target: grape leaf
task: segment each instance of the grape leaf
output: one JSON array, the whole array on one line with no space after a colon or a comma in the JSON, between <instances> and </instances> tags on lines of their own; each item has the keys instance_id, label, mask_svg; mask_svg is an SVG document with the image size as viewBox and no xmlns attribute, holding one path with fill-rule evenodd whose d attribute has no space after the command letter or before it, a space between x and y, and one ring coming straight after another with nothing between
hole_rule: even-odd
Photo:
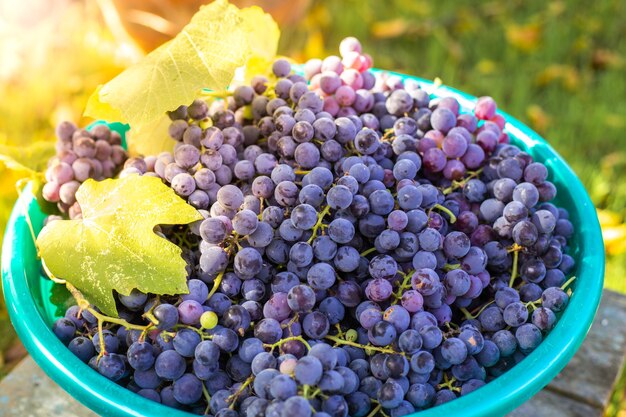
<instances>
[{"instance_id":1,"label":"grape leaf","mask_svg":"<svg viewBox=\"0 0 626 417\"><path fill-rule=\"evenodd\" d=\"M126 123L126 121L119 110L114 108L108 103L100 101L100 92L104 85L99 85L89 98L84 113L86 115L91 115L95 118L110 122L116 122Z\"/></svg>"},{"instance_id":2,"label":"grape leaf","mask_svg":"<svg viewBox=\"0 0 626 417\"><path fill-rule=\"evenodd\" d=\"M129 145L129 152L133 155L157 155L163 152L172 152L173 147L175 142L168 133L168 129L171 121L167 115L163 114L158 118L150 122L133 127L128 133L127 138L127 142Z\"/></svg>"},{"instance_id":3,"label":"grape leaf","mask_svg":"<svg viewBox=\"0 0 626 417\"><path fill-rule=\"evenodd\" d=\"M89 301L97 306L106 314L118 316L112 290L127 295L136 287L139 291L160 294L178 294L187 292L185 262L181 257L182 249L154 233L154 226L161 224L186 224L203 218L194 208L188 205L158 178L132 175L121 179L109 179L99 182L88 180L79 188L76 197L82 209L83 219L54 221L44 227L37 238L37 246L47 267L54 276L65 279L79 289Z\"/></svg>"},{"instance_id":4,"label":"grape leaf","mask_svg":"<svg viewBox=\"0 0 626 417\"><path fill-rule=\"evenodd\" d=\"M240 13L242 17L245 30L248 32L248 45L250 49L249 58L260 57L270 61L276 56L280 33L279 27L270 14L266 13L259 6L253 6L241 10Z\"/></svg>"},{"instance_id":5,"label":"grape leaf","mask_svg":"<svg viewBox=\"0 0 626 417\"><path fill-rule=\"evenodd\" d=\"M255 54L269 55L276 52L278 28L273 20L256 7L241 10L224 0L218 0L201 8L177 36L153 51L103 86L84 115L96 118L105 118L112 113L103 103L120 112L124 120L134 128L151 122L182 104L191 103L202 87L217 90L224 89L232 79L236 68L244 65L248 58Z\"/></svg>"}]
</instances>

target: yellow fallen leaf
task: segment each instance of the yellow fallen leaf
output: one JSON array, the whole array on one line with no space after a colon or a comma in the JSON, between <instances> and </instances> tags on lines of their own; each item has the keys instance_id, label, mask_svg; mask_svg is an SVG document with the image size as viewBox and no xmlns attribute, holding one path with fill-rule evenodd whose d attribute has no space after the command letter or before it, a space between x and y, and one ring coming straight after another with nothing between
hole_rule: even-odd
<instances>
[{"instance_id":1,"label":"yellow fallen leaf","mask_svg":"<svg viewBox=\"0 0 626 417\"><path fill-rule=\"evenodd\" d=\"M608 226L602 228L602 233L605 246L607 253L611 255L616 255L621 254L626 252L626 224L622 224L617 226Z\"/></svg>"},{"instance_id":2,"label":"yellow fallen leaf","mask_svg":"<svg viewBox=\"0 0 626 417\"><path fill-rule=\"evenodd\" d=\"M529 119L531 126L537 131L541 133L545 132L549 125L551 120L549 115L539 106L535 104L536 105L530 105L527 109L527 115Z\"/></svg>"},{"instance_id":3,"label":"yellow fallen leaf","mask_svg":"<svg viewBox=\"0 0 626 417\"><path fill-rule=\"evenodd\" d=\"M604 227L617 226L621 224L622 220L621 216L617 213L610 210L602 209L597 209L597 214L600 225L604 228Z\"/></svg>"},{"instance_id":4,"label":"yellow fallen leaf","mask_svg":"<svg viewBox=\"0 0 626 417\"><path fill-rule=\"evenodd\" d=\"M375 22L373 23L371 29L372 35L377 38L385 39L398 37L406 33L409 27L409 24L407 20L403 18L398 18L390 20Z\"/></svg>"},{"instance_id":5,"label":"yellow fallen leaf","mask_svg":"<svg viewBox=\"0 0 626 417\"><path fill-rule=\"evenodd\" d=\"M510 24L506 29L506 37L509 44L525 52L530 52L538 47L541 39L541 26L537 23L530 23L524 25Z\"/></svg>"}]
</instances>

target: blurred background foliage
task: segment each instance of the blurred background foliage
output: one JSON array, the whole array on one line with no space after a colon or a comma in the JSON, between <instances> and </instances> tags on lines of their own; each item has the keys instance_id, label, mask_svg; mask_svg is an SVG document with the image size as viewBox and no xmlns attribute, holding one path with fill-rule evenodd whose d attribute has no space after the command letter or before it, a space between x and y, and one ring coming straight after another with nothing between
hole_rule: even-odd
<instances>
[{"instance_id":1,"label":"blurred background foliage","mask_svg":"<svg viewBox=\"0 0 626 417\"><path fill-rule=\"evenodd\" d=\"M256 3L272 13L282 28L280 53L300 61L337 52L338 41L349 34L358 37L375 60L375 66L428 78L440 77L445 84L478 96L491 94L505 111L533 127L563 155L584 183L596 204L603 229L607 254L606 286L626 293L626 133L626 3L622 0L596 0L591 7L585 0L556 1L484 0L471 2L410 0L242 0L233 2L241 7ZM204 0L0 0L0 154L8 155L30 169L40 170L54 151L54 124L66 119L84 123L81 113L91 92L144 54L176 34ZM3 231L17 193L14 183L28 172L8 169L0 163L0 227ZM0 298L0 378L5 361L10 363L23 354L11 335L7 314Z\"/></svg>"}]
</instances>

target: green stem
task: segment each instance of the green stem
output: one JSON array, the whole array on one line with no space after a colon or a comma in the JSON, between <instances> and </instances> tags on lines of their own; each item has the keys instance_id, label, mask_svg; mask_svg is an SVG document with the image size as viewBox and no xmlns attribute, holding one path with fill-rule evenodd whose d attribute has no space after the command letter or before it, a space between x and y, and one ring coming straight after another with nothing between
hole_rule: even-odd
<instances>
[{"instance_id":1,"label":"green stem","mask_svg":"<svg viewBox=\"0 0 626 417\"><path fill-rule=\"evenodd\" d=\"M576 276L573 276L561 286L561 289L564 290L573 282L576 280Z\"/></svg>"},{"instance_id":2,"label":"green stem","mask_svg":"<svg viewBox=\"0 0 626 417\"><path fill-rule=\"evenodd\" d=\"M394 305L400 300L404 292L404 290L409 288L410 287L410 283L413 273L414 275L415 270L411 270L406 273L402 273L403 277L404 277L403 281L396 292L394 296L394 299L391 304Z\"/></svg>"},{"instance_id":3,"label":"green stem","mask_svg":"<svg viewBox=\"0 0 626 417\"><path fill-rule=\"evenodd\" d=\"M103 322L102 320L98 320L98 329L99 339L100 351L98 356L98 360L105 354L106 354L105 342L103 332Z\"/></svg>"},{"instance_id":4,"label":"green stem","mask_svg":"<svg viewBox=\"0 0 626 417\"><path fill-rule=\"evenodd\" d=\"M245 381L238 390L237 392L227 398L227 402L231 402L230 403L229 409L234 409L234 408L236 401L243 392L254 380L254 376L249 376Z\"/></svg>"},{"instance_id":5,"label":"green stem","mask_svg":"<svg viewBox=\"0 0 626 417\"><path fill-rule=\"evenodd\" d=\"M283 339L282 339L277 342L273 344L264 344L264 347L269 348L270 348L271 353L276 347L280 347L283 343L285 343L289 341L295 340L299 341L304 344L308 351L312 348L311 347L307 341L301 336L293 336Z\"/></svg>"},{"instance_id":6,"label":"green stem","mask_svg":"<svg viewBox=\"0 0 626 417\"><path fill-rule=\"evenodd\" d=\"M442 193L445 195L449 194L459 188L461 188L471 179L478 177L482 172L483 168L480 169L472 172L466 177L463 180L459 181L453 181L452 185L448 188L444 189Z\"/></svg>"},{"instance_id":7,"label":"green stem","mask_svg":"<svg viewBox=\"0 0 626 417\"><path fill-rule=\"evenodd\" d=\"M450 223L453 224L455 223L457 219L453 212L446 207L442 205L437 203L431 208L433 209L437 209L445 213L449 216L450 220Z\"/></svg>"},{"instance_id":8,"label":"green stem","mask_svg":"<svg viewBox=\"0 0 626 417\"><path fill-rule=\"evenodd\" d=\"M375 417L380 410L381 412L381 408L382 408L380 404L378 404L367 417Z\"/></svg>"},{"instance_id":9,"label":"green stem","mask_svg":"<svg viewBox=\"0 0 626 417\"><path fill-rule=\"evenodd\" d=\"M322 223L325 216L330 213L330 206L327 205L322 212L318 214L318 219L312 230L312 234L307 243L311 244L313 241L317 236L318 229L324 225Z\"/></svg>"},{"instance_id":10,"label":"green stem","mask_svg":"<svg viewBox=\"0 0 626 417\"><path fill-rule=\"evenodd\" d=\"M224 271L223 271L218 274L213 283L213 286L207 298L208 301L215 293L219 287L221 283L224 273Z\"/></svg>"},{"instance_id":11,"label":"green stem","mask_svg":"<svg viewBox=\"0 0 626 417\"><path fill-rule=\"evenodd\" d=\"M453 270L461 268L461 264L460 263L456 264L448 264L448 263L444 265L443 270L447 272Z\"/></svg>"},{"instance_id":12,"label":"green stem","mask_svg":"<svg viewBox=\"0 0 626 417\"><path fill-rule=\"evenodd\" d=\"M513 287L515 279L517 278L518 270L518 264L519 252L520 251L516 250L513 253L513 262L511 276L509 283L509 287Z\"/></svg>"},{"instance_id":13,"label":"green stem","mask_svg":"<svg viewBox=\"0 0 626 417\"><path fill-rule=\"evenodd\" d=\"M339 344L347 345L368 350L377 351L377 352L393 354L400 354L404 355L404 352L398 352L392 349L374 346L367 345L363 345L358 343L349 341L334 336L327 335L325 338Z\"/></svg>"},{"instance_id":14,"label":"green stem","mask_svg":"<svg viewBox=\"0 0 626 417\"><path fill-rule=\"evenodd\" d=\"M374 247L372 247L368 249L361 253L360 254L361 257L365 257L370 254L376 252L376 248Z\"/></svg>"},{"instance_id":15,"label":"green stem","mask_svg":"<svg viewBox=\"0 0 626 417\"><path fill-rule=\"evenodd\" d=\"M492 300L492 301L484 305L478 312L473 315L465 308L463 308L459 309L463 312L465 318L468 319L475 319L480 316L481 313L489 306L495 302L495 300Z\"/></svg>"},{"instance_id":16,"label":"green stem","mask_svg":"<svg viewBox=\"0 0 626 417\"><path fill-rule=\"evenodd\" d=\"M203 396L204 396L207 403L207 406L205 410L205 414L209 414L208 413L210 409L210 405L211 397L205 385L204 381L200 381L202 382L202 388Z\"/></svg>"}]
</instances>

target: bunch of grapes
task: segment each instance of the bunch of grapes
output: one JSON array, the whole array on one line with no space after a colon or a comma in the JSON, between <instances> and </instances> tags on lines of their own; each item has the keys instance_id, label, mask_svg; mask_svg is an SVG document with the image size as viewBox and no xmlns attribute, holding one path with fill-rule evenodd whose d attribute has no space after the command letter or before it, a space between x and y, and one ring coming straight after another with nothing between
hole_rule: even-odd
<instances>
[{"instance_id":1,"label":"bunch of grapes","mask_svg":"<svg viewBox=\"0 0 626 417\"><path fill-rule=\"evenodd\" d=\"M56 145L56 155L49 160L45 176L47 182L42 189L43 199L56 204L61 213L66 214L72 219L81 217L81 209L75 197L76 192L82 183L90 178L97 180L115 177L128 157L126 150L121 145L121 136L116 131L111 131L107 125L96 125L90 130L80 129L71 122L65 121L58 125L56 131L57 140Z\"/></svg>"},{"instance_id":2,"label":"bunch of grapes","mask_svg":"<svg viewBox=\"0 0 626 417\"><path fill-rule=\"evenodd\" d=\"M161 228L161 234L180 243L189 271L187 295L159 296L137 292L117 295L119 313L126 326L111 322L94 308L71 307L54 325L54 331L70 350L100 373L148 399L198 414L220 417L295 416L335 417L400 416L442 404L480 388L519 363L542 342L567 304L574 259L565 253L574 229L566 211L548 202L557 194L546 167L510 143L493 99L483 96L471 112L464 111L453 97L434 99L417 84L369 72L371 61L355 38L340 43L341 58L334 56L304 64L304 77L294 73L288 61L276 60L271 77L259 76L210 105L201 99L170 112L173 152L150 157L129 159L120 175L156 175L205 217L188 228Z\"/></svg>"}]
</instances>

